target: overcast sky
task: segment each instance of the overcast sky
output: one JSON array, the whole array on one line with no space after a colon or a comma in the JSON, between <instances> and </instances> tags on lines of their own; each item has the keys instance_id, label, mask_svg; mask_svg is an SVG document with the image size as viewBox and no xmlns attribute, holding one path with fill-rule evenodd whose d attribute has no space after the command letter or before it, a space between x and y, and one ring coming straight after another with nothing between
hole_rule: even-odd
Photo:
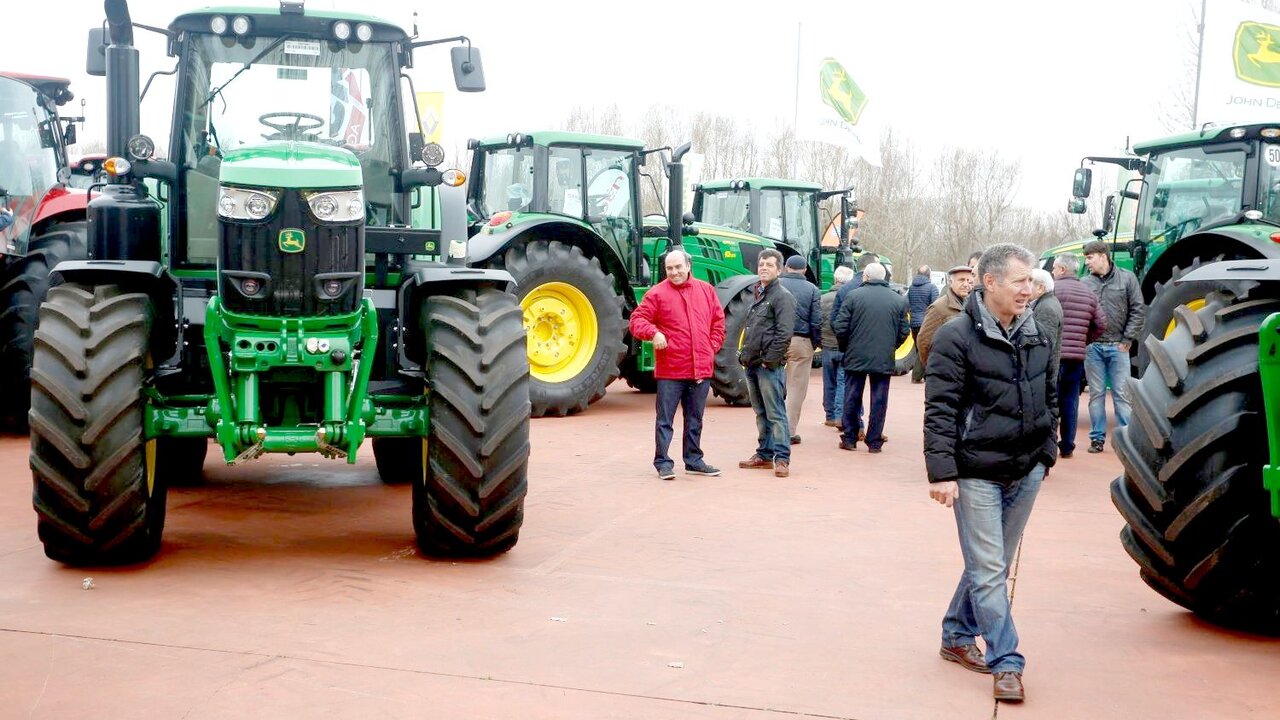
<instances>
[{"instance_id":1,"label":"overcast sky","mask_svg":"<svg viewBox=\"0 0 1280 720\"><path fill-rule=\"evenodd\" d=\"M1127 136L1135 140L1165 134L1157 115L1160 99L1184 79L1196 0L946 1L893 2L850 0L822 3L565 2L537 4L478 0L424 3L310 0L308 8L356 8L408 26L415 7L422 38L467 34L482 51L489 91L478 95L454 92L445 48L420 48L413 73L417 90L446 89L444 147L465 147L466 138L556 126L576 106L619 106L631 123L655 103L729 115L766 133L793 122L798 24L820 28L824 45L868 91L872 102L886 123L927 152L946 145L990 149L1022 162L1020 203L1048 211L1065 208L1072 171L1082 155L1119 152ZM19 2L5 7L6 41L0 48L0 69L69 76L74 93L88 101L85 138L105 136L103 80L83 74L87 31L102 21L101 1ZM130 5L135 22L165 27L177 13L209 3L135 0ZM169 109L163 87L144 103L143 132L162 137ZM173 66L157 36L139 31L143 74Z\"/></svg>"}]
</instances>

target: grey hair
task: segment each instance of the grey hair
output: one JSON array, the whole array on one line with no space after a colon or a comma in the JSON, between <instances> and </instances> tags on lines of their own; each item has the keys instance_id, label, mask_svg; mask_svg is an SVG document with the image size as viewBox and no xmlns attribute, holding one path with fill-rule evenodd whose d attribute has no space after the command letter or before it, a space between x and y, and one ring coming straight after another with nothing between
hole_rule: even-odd
<instances>
[{"instance_id":1,"label":"grey hair","mask_svg":"<svg viewBox=\"0 0 1280 720\"><path fill-rule=\"evenodd\" d=\"M863 272L865 280L874 281L884 280L886 276L886 269L881 263L871 263L864 268Z\"/></svg>"},{"instance_id":2,"label":"grey hair","mask_svg":"<svg viewBox=\"0 0 1280 720\"><path fill-rule=\"evenodd\" d=\"M686 265L692 268L692 256L688 251L680 247L671 248L664 254L663 259L664 271L665 267L666 258L675 253L683 255Z\"/></svg>"},{"instance_id":3,"label":"grey hair","mask_svg":"<svg viewBox=\"0 0 1280 720\"><path fill-rule=\"evenodd\" d=\"M1052 265L1062 267L1070 277L1077 275L1080 267L1080 258L1076 253L1064 252L1056 256Z\"/></svg>"},{"instance_id":4,"label":"grey hair","mask_svg":"<svg viewBox=\"0 0 1280 720\"><path fill-rule=\"evenodd\" d=\"M845 283L851 280L854 276L854 272L852 268L847 266L840 266L835 269L833 275L833 283Z\"/></svg>"},{"instance_id":5,"label":"grey hair","mask_svg":"<svg viewBox=\"0 0 1280 720\"><path fill-rule=\"evenodd\" d=\"M1047 271L1041 268L1035 268L1032 272L1032 276L1034 284L1044 288L1044 292L1052 292L1054 288L1054 280L1052 275Z\"/></svg>"},{"instance_id":6,"label":"grey hair","mask_svg":"<svg viewBox=\"0 0 1280 720\"><path fill-rule=\"evenodd\" d=\"M1036 257L1027 249L1019 245L1010 243L1000 243L989 247L981 254L976 272L979 282L987 274L992 274L997 280L1003 281L1007 274L1009 261L1016 258L1032 268L1036 266Z\"/></svg>"}]
</instances>

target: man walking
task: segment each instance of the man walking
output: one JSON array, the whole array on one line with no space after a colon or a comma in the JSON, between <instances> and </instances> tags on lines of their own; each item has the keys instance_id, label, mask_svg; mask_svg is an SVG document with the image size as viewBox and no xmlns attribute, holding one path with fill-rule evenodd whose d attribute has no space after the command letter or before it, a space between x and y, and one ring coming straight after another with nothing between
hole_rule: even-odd
<instances>
[{"instance_id":1,"label":"man walking","mask_svg":"<svg viewBox=\"0 0 1280 720\"><path fill-rule=\"evenodd\" d=\"M918 334L928 307L938 298L939 293L937 287L932 283L930 267L922 264L918 269L907 294L910 313L910 327L913 340L918 347ZM922 383L924 375L924 363L918 359L912 370L912 383Z\"/></svg>"},{"instance_id":2,"label":"man walking","mask_svg":"<svg viewBox=\"0 0 1280 720\"><path fill-rule=\"evenodd\" d=\"M1062 327L1058 382L1059 416L1060 425L1059 454L1060 458L1070 458L1074 451L1081 389L1087 345L1097 340L1106 328L1106 319L1096 297L1077 276L1080 265L1080 257L1072 253L1062 253L1053 262L1054 288L1062 310Z\"/></svg>"},{"instance_id":3,"label":"man walking","mask_svg":"<svg viewBox=\"0 0 1280 720\"><path fill-rule=\"evenodd\" d=\"M700 445L703 417L716 355L725 338L725 316L712 285L690 276L691 258L685 250L676 247L666 254L664 264L667 278L647 292L630 319L630 333L638 339L652 341L655 352L656 419L654 465L661 480L674 480L674 464L668 453L673 431L672 423L677 405L681 406L683 418L683 461L686 473L691 475L718 476L720 470L706 463Z\"/></svg>"},{"instance_id":4,"label":"man walking","mask_svg":"<svg viewBox=\"0 0 1280 720\"><path fill-rule=\"evenodd\" d=\"M1082 281L1096 295L1106 318L1106 329L1098 340L1087 347L1084 367L1089 387L1090 445L1088 453L1103 453L1107 427L1106 390L1110 385L1117 427L1127 425L1131 409L1127 385L1130 374L1130 348L1141 332L1145 314L1145 307L1138 281L1133 273L1113 265L1105 242L1093 241L1084 246L1085 261L1090 271Z\"/></svg>"},{"instance_id":5,"label":"man walking","mask_svg":"<svg viewBox=\"0 0 1280 720\"><path fill-rule=\"evenodd\" d=\"M973 270L967 265L960 265L952 268L948 273L948 286L946 292L927 308L921 328L916 337L916 342L919 366L926 367L928 356L934 335L941 326L962 311L965 300L975 285Z\"/></svg>"},{"instance_id":6,"label":"man walking","mask_svg":"<svg viewBox=\"0 0 1280 720\"><path fill-rule=\"evenodd\" d=\"M815 348L821 345L821 323L820 295L816 286L807 279L805 272L807 265L805 259L799 255L792 255L785 263L786 270L779 281L795 298L797 309L796 319L786 358L786 402L791 444L799 444L802 440L798 432L801 409L807 394Z\"/></svg>"},{"instance_id":7,"label":"man walking","mask_svg":"<svg viewBox=\"0 0 1280 720\"><path fill-rule=\"evenodd\" d=\"M739 360L746 370L750 400L755 411L758 434L758 448L751 457L739 463L740 468L773 469L776 477L789 477L790 433L784 398L784 365L794 326L796 309L796 301L779 280L783 257L779 251L769 248L760 252L757 269L760 280L754 287L754 301L746 317Z\"/></svg>"},{"instance_id":8,"label":"man walking","mask_svg":"<svg viewBox=\"0 0 1280 720\"><path fill-rule=\"evenodd\" d=\"M883 265L874 262L865 269L863 285L849 294L832 324L843 353L842 363L846 374L846 394L844 399L841 449L855 451L862 426L861 408L864 387L870 378L871 399L865 438L870 453L879 453L884 442L883 433L891 377L895 366L895 349L910 333L907 317L907 300L891 288L885 279L886 272Z\"/></svg>"},{"instance_id":9,"label":"man walking","mask_svg":"<svg viewBox=\"0 0 1280 720\"><path fill-rule=\"evenodd\" d=\"M842 362L842 354L832 326L834 301L838 291L853 275L853 269L847 266L841 266L834 269L832 289L820 297L822 316L822 360L824 395L823 402L826 426L842 428L844 384L844 372Z\"/></svg>"},{"instance_id":10,"label":"man walking","mask_svg":"<svg viewBox=\"0 0 1280 720\"><path fill-rule=\"evenodd\" d=\"M931 498L954 510L965 568L942 622L941 657L972 671L994 674L993 693L996 700L1019 702L1024 699L1022 676L1026 658L1019 652L1006 581L1042 479L1056 459L1055 427L1056 379L1050 372L1052 343L1040 333L1027 306L1032 293L1031 271L1036 258L1020 245L1002 244L990 247L980 259L978 269L983 285L970 295L960 316L939 330L929 356L924 425L924 451ZM975 642L980 634L986 643L985 659Z\"/></svg>"}]
</instances>

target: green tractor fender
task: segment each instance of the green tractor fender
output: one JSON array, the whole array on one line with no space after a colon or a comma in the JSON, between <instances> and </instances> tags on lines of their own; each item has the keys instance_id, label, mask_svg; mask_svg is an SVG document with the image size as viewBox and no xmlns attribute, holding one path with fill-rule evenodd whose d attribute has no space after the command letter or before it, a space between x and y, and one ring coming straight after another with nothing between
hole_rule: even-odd
<instances>
[{"instance_id":1,"label":"green tractor fender","mask_svg":"<svg viewBox=\"0 0 1280 720\"><path fill-rule=\"evenodd\" d=\"M1237 225L1229 227L1220 227L1186 236L1157 252L1142 275L1142 288L1144 296L1149 300L1156 294L1158 284L1163 284L1172 279L1176 281L1194 265L1209 263L1217 259L1227 260L1257 258L1280 258L1280 245L1268 237L1277 229L1269 225Z\"/></svg>"},{"instance_id":2,"label":"green tractor fender","mask_svg":"<svg viewBox=\"0 0 1280 720\"><path fill-rule=\"evenodd\" d=\"M458 287L495 287L511 293L515 287L515 280L505 270L434 265L415 268L398 289L399 324L405 334L406 339L418 331L422 301L428 296L447 292ZM403 355L417 365L422 363L422 342L400 342Z\"/></svg>"},{"instance_id":3,"label":"green tractor fender","mask_svg":"<svg viewBox=\"0 0 1280 720\"><path fill-rule=\"evenodd\" d=\"M508 249L517 243L526 242L533 238L553 239L580 247L586 255L597 258L605 271L614 274L615 279L629 278L625 261L618 248L603 238L588 224L565 216L544 215L514 216L509 221L496 227L485 224L480 232L469 239L466 264L473 267L483 267L501 260Z\"/></svg>"},{"instance_id":4,"label":"green tractor fender","mask_svg":"<svg viewBox=\"0 0 1280 720\"><path fill-rule=\"evenodd\" d=\"M150 348L152 356L158 361L172 357L177 349L178 338L175 301L179 284L165 266L156 261L134 260L83 260L61 262L50 272L50 286L68 282L90 285L115 284L127 290L147 294L155 309L154 317L158 319L173 318L176 322L156 322L151 329Z\"/></svg>"}]
</instances>

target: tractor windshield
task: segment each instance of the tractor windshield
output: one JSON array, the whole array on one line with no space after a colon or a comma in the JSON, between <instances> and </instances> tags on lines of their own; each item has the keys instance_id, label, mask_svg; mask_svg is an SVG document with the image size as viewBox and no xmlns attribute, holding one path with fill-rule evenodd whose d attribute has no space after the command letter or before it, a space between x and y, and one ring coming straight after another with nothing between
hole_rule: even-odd
<instances>
[{"instance_id":1,"label":"tractor windshield","mask_svg":"<svg viewBox=\"0 0 1280 720\"><path fill-rule=\"evenodd\" d=\"M751 231L749 214L750 208L750 193L748 189L704 192L701 198L701 222L735 229L746 232Z\"/></svg>"},{"instance_id":2,"label":"tractor windshield","mask_svg":"<svg viewBox=\"0 0 1280 720\"><path fill-rule=\"evenodd\" d=\"M1146 195L1146 207L1142 217L1147 226L1138 230L1153 242L1173 242L1195 230L1233 217L1240 212L1244 203L1243 191L1246 157L1244 150L1206 153L1204 148L1183 148L1151 158L1151 171L1145 176L1150 189Z\"/></svg>"},{"instance_id":3,"label":"tractor windshield","mask_svg":"<svg viewBox=\"0 0 1280 720\"><path fill-rule=\"evenodd\" d=\"M528 210L533 196L534 172L534 153L531 147L504 147L485 149L482 173L482 185L475 205L483 217L489 217L498 212L506 210L515 211Z\"/></svg>"},{"instance_id":4,"label":"tractor windshield","mask_svg":"<svg viewBox=\"0 0 1280 720\"><path fill-rule=\"evenodd\" d=\"M814 193L788 190L768 189L761 191L761 226L757 233L788 244L802 255L807 256L816 243L816 209L814 201Z\"/></svg>"},{"instance_id":5,"label":"tractor windshield","mask_svg":"<svg viewBox=\"0 0 1280 720\"><path fill-rule=\"evenodd\" d=\"M374 43L346 43L287 37L249 37L236 41L225 37L196 34L190 39L183 63L183 126L174 161L179 163L186 175L188 261L210 262L216 245L216 216L214 209L221 157L229 150L270 140L300 140L346 148L354 153L362 166L369 225L404 222L393 199L394 184L390 171L399 158L399 117L395 107L397 72L390 45Z\"/></svg>"},{"instance_id":6,"label":"tractor windshield","mask_svg":"<svg viewBox=\"0 0 1280 720\"><path fill-rule=\"evenodd\" d=\"M28 234L33 217L42 197L57 181L58 160L57 151L57 123L45 109L37 92L27 84L0 78L0 191L0 206L6 207L12 214L0 218L0 240L11 249Z\"/></svg>"}]
</instances>

